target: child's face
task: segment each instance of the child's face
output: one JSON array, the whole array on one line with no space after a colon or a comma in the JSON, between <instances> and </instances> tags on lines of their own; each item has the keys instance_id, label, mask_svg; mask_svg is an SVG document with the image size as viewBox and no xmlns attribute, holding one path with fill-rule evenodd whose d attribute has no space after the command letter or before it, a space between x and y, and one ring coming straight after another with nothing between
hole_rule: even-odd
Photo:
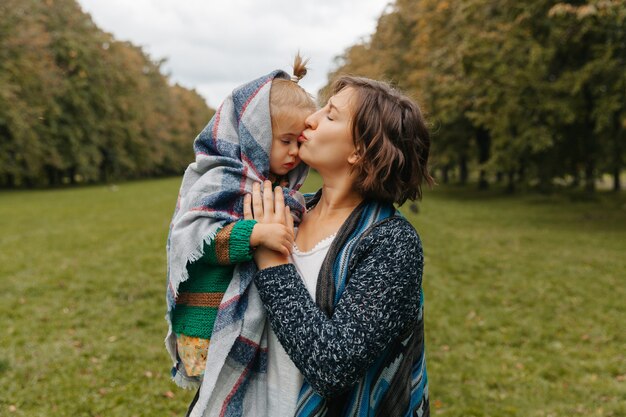
<instances>
[{"instance_id":1,"label":"child's face","mask_svg":"<svg viewBox=\"0 0 626 417\"><path fill-rule=\"evenodd\" d=\"M299 147L298 138L305 127L304 121L311 112L304 110L299 111L289 110L282 114L272 118L272 125L273 137L270 154L270 172L276 175L285 175L300 163L300 159L298 155Z\"/></svg>"}]
</instances>

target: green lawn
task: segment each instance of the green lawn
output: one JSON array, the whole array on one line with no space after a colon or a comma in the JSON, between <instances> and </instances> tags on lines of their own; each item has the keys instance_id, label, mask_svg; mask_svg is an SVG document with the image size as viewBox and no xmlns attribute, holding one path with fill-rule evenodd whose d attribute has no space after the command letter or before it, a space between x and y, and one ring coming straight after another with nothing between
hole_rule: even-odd
<instances>
[{"instance_id":1,"label":"green lawn","mask_svg":"<svg viewBox=\"0 0 626 417\"><path fill-rule=\"evenodd\" d=\"M626 198L603 195L593 201L575 201L566 197L511 196L441 187L427 192L417 214L405 211L422 237L426 253L425 277L427 351L432 414L446 416L626 416L626 334L623 323L626 318ZM0 416L181 416L194 393L180 390L169 379L169 359L162 344L167 325L164 320L165 241L180 179L171 179L62 190L0 193L0 345Z\"/></svg>"}]
</instances>

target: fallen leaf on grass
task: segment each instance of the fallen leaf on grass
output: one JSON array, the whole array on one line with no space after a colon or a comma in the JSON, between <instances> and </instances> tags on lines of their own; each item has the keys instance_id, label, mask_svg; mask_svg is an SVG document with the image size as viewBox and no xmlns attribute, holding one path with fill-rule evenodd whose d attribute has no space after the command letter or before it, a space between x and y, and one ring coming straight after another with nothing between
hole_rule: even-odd
<instances>
[{"instance_id":1,"label":"fallen leaf on grass","mask_svg":"<svg viewBox=\"0 0 626 417\"><path fill-rule=\"evenodd\" d=\"M172 391L165 391L167 392L163 393L163 396L167 398L172 399L176 396L175 395Z\"/></svg>"}]
</instances>

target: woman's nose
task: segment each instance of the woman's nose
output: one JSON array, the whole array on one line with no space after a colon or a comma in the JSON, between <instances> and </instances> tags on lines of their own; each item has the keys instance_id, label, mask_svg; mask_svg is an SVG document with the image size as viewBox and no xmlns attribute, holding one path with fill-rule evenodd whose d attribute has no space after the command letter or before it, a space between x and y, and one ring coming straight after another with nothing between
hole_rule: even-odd
<instances>
[{"instance_id":1,"label":"woman's nose","mask_svg":"<svg viewBox=\"0 0 626 417\"><path fill-rule=\"evenodd\" d=\"M320 111L319 111L309 115L305 120L305 128L310 129L314 130L317 126L317 118Z\"/></svg>"}]
</instances>

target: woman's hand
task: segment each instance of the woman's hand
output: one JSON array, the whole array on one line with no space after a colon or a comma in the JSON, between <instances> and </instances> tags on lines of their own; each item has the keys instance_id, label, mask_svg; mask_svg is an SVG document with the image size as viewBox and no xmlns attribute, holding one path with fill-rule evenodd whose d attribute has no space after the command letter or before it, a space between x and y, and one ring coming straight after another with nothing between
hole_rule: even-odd
<instances>
[{"instance_id":1,"label":"woman's hand","mask_svg":"<svg viewBox=\"0 0 626 417\"><path fill-rule=\"evenodd\" d=\"M260 184L254 184L252 196L246 195L244 199L244 218L258 220L251 236L251 244L258 243L259 245L255 252L254 258L259 269L263 269L288 263L288 257L293 246L294 236L293 220L288 206L285 206L282 189L277 186L273 193L270 181L265 181L263 185L264 189L262 197Z\"/></svg>"}]
</instances>

